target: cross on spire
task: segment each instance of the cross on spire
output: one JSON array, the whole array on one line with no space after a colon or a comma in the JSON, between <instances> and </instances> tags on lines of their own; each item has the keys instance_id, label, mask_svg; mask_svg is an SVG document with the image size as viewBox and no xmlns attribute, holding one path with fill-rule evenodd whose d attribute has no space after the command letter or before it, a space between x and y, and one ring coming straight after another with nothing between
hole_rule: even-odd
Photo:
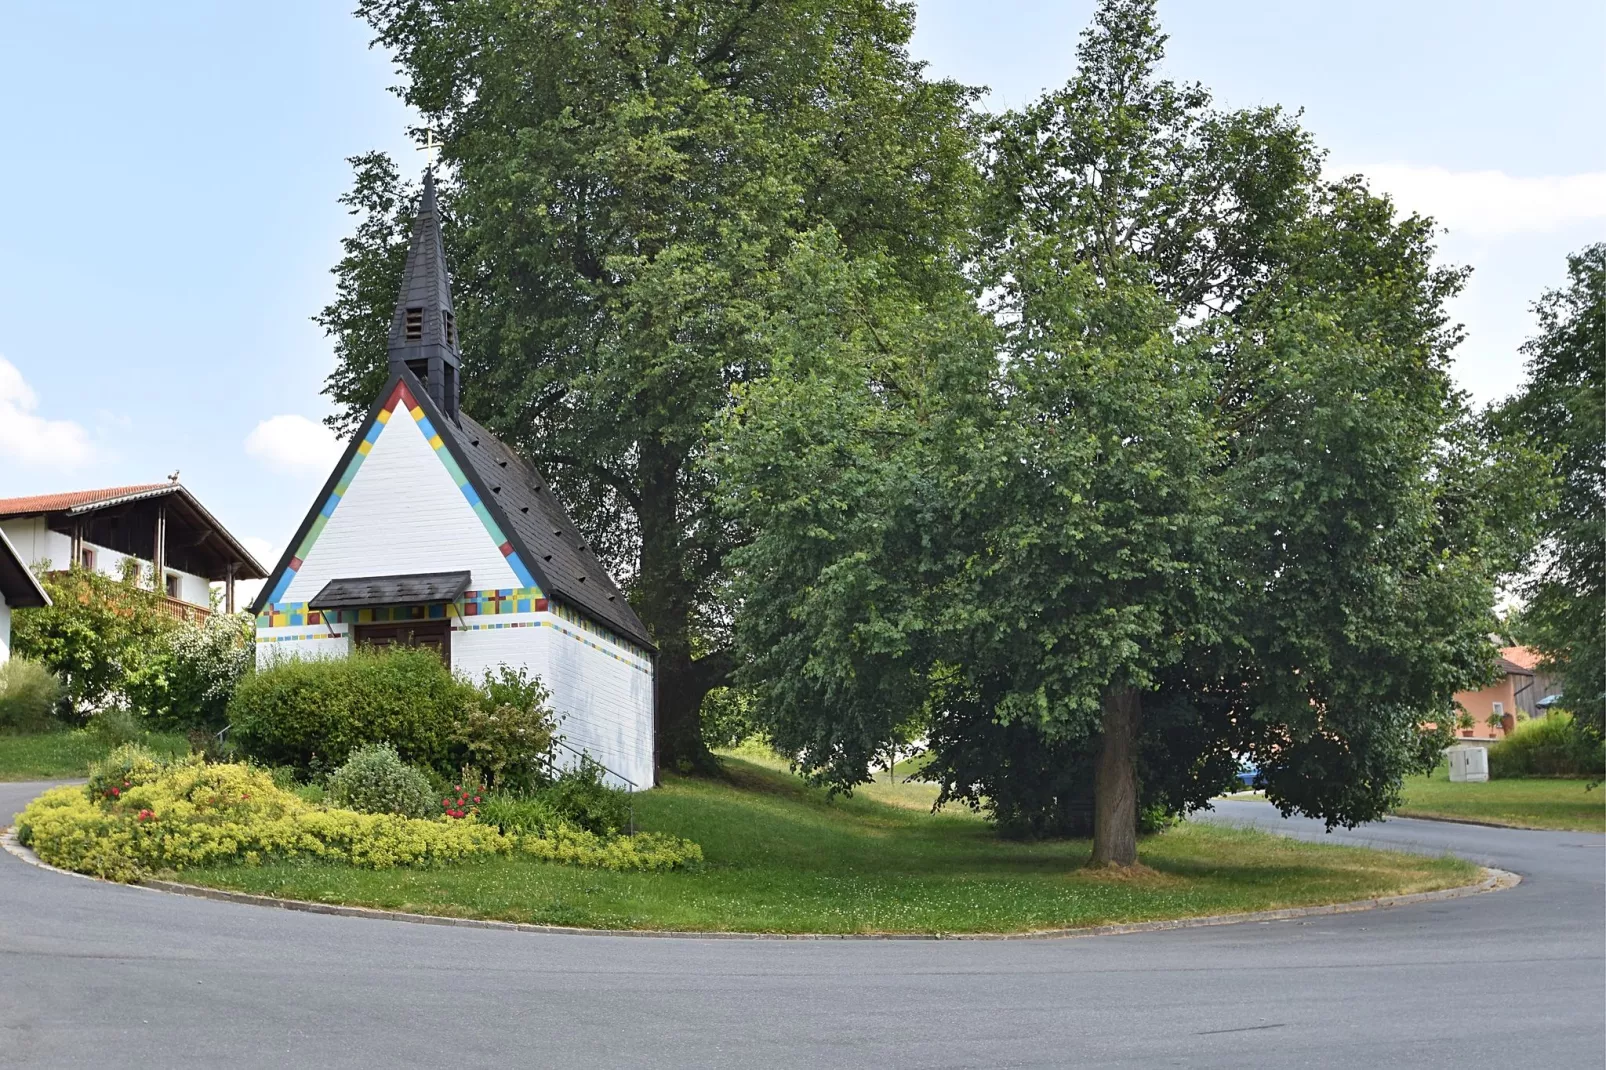
<instances>
[{"instance_id":1,"label":"cross on spire","mask_svg":"<svg viewBox=\"0 0 1606 1070\"><path fill-rule=\"evenodd\" d=\"M426 167L432 169L435 164L439 147L439 143L434 140L433 124L427 123L424 130L426 136L424 144L416 147L416 151L422 151L426 153Z\"/></svg>"}]
</instances>

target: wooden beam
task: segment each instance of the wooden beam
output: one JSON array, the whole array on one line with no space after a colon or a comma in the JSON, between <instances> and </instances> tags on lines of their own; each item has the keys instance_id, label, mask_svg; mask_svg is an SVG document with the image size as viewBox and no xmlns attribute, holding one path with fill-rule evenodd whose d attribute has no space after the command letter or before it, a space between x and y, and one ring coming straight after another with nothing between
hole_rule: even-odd
<instances>
[{"instance_id":1,"label":"wooden beam","mask_svg":"<svg viewBox=\"0 0 1606 1070\"><path fill-rule=\"evenodd\" d=\"M166 540L167 512L165 502L158 502L153 557L153 590L160 594L165 594L166 588L165 574L166 566Z\"/></svg>"},{"instance_id":2,"label":"wooden beam","mask_svg":"<svg viewBox=\"0 0 1606 1070\"><path fill-rule=\"evenodd\" d=\"M226 588L225 602L226 606L226 612L232 615L236 612L235 579L236 563L231 561L227 567L225 584Z\"/></svg>"}]
</instances>

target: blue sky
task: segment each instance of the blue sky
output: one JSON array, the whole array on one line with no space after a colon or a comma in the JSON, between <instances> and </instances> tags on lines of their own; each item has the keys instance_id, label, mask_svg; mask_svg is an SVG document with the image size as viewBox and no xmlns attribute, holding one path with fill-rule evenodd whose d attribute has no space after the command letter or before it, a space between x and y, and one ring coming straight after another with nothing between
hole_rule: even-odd
<instances>
[{"instance_id":1,"label":"blue sky","mask_svg":"<svg viewBox=\"0 0 1606 1070\"><path fill-rule=\"evenodd\" d=\"M396 80L386 56L368 48L368 30L328 0L282 0L272 5L188 2L39 4L0 0L0 98L9 101L0 150L0 496L158 480L173 470L270 565L325 477L336 445L318 427L332 348L308 317L325 303L347 218L335 201L349 181L345 157L375 147L421 162L404 133L413 118L387 89ZM1278 0L1161 0L1171 76L1205 83L1227 107L1276 103L1303 113L1336 171L1361 171L1408 208L1434 214L1445 226L1441 255L1476 271L1455 312L1469 332L1456 367L1461 384L1482 402L1503 396L1521 377L1516 347L1531 329L1528 303L1563 277L1565 253L1606 237L1606 141L1597 109L1606 96L1606 6L1592 0L1486 3L1440 0L1299 4ZM1065 79L1092 0L921 0L914 50L937 74L991 87L989 107L1017 106Z\"/></svg>"}]
</instances>

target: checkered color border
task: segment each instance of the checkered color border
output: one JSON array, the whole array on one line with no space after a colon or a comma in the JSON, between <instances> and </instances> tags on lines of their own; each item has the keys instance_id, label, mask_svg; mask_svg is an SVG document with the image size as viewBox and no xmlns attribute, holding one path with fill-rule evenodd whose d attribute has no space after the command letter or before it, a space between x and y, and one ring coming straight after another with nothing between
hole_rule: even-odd
<instances>
[{"instance_id":1,"label":"checkered color border","mask_svg":"<svg viewBox=\"0 0 1606 1070\"><path fill-rule=\"evenodd\" d=\"M468 478L456 461L404 382L399 381L383 405L322 508L294 553L268 601L276 605L280 601L380 435L396 411L405 411L410 415L504 556L523 588L536 587L535 579L491 514Z\"/></svg>"}]
</instances>

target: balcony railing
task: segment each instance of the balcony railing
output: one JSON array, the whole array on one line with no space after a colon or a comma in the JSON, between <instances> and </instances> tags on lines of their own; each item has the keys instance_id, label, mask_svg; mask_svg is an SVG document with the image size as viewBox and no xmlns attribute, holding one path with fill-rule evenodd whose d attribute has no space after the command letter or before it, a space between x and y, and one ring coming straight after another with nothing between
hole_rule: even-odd
<instances>
[{"instance_id":1,"label":"balcony railing","mask_svg":"<svg viewBox=\"0 0 1606 1070\"><path fill-rule=\"evenodd\" d=\"M182 621L188 621L199 624L204 622L211 613L208 608L195 605L173 597L163 595L161 602L163 611L173 618Z\"/></svg>"}]
</instances>

